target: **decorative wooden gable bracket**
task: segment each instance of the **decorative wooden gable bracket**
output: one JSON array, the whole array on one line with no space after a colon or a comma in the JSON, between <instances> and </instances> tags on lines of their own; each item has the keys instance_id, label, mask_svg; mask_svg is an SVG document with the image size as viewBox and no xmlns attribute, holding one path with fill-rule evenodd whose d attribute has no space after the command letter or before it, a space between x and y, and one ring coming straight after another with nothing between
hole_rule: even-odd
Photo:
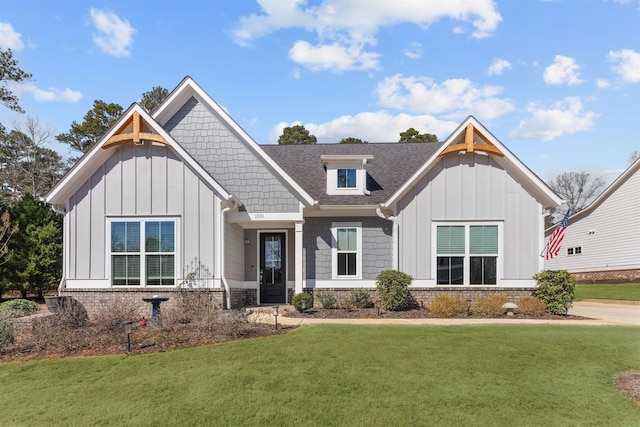
<instances>
[{"instance_id":1,"label":"decorative wooden gable bracket","mask_svg":"<svg viewBox=\"0 0 640 427\"><path fill-rule=\"evenodd\" d=\"M125 123L120 127L116 133L112 136L102 145L102 149L107 149L117 145L129 142L140 145L145 141L151 141L169 145L169 144L161 135L147 132L141 132L142 126L142 121L140 115L137 111L134 111L131 117L125 121ZM132 132L125 132L125 131L132 123Z\"/></svg>"},{"instance_id":2,"label":"decorative wooden gable bracket","mask_svg":"<svg viewBox=\"0 0 640 427\"><path fill-rule=\"evenodd\" d=\"M440 156L455 152L459 154L463 154L462 151L466 154L472 153L476 151L488 153L503 157L504 155L493 143L480 132L476 130L471 123L466 126L465 133L464 143L455 144L448 147L440 153ZM484 143L474 143L474 134L478 136Z\"/></svg>"}]
</instances>

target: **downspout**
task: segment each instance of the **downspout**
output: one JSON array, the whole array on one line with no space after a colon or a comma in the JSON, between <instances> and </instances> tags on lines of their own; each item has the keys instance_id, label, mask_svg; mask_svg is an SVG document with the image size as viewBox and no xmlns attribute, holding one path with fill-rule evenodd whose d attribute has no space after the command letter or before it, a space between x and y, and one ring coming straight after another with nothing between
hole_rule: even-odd
<instances>
[{"instance_id":1,"label":"downspout","mask_svg":"<svg viewBox=\"0 0 640 427\"><path fill-rule=\"evenodd\" d=\"M221 252L220 263L220 272L221 280L225 289L227 310L231 308L231 303L230 290L225 274L225 216L226 212L236 208L238 204L235 198L231 194L227 200L232 202L231 206L226 207L221 210L221 217L220 240L221 243L220 248Z\"/></svg>"},{"instance_id":2,"label":"downspout","mask_svg":"<svg viewBox=\"0 0 640 427\"><path fill-rule=\"evenodd\" d=\"M67 259L66 252L68 247L65 243L65 236L64 232L66 227L65 225L67 209L66 208L51 204L51 207L54 212L59 215L63 216L63 250L62 271L61 278L57 289L59 297L61 293L66 281L66 257ZM46 201L41 198L41 201Z\"/></svg>"},{"instance_id":3,"label":"downspout","mask_svg":"<svg viewBox=\"0 0 640 427\"><path fill-rule=\"evenodd\" d=\"M399 227L397 219L395 216L384 214L381 209L381 207L376 208L376 213L380 218L388 220L393 223L392 230L392 240L393 244L392 255L392 270L398 270L398 241Z\"/></svg>"}]
</instances>

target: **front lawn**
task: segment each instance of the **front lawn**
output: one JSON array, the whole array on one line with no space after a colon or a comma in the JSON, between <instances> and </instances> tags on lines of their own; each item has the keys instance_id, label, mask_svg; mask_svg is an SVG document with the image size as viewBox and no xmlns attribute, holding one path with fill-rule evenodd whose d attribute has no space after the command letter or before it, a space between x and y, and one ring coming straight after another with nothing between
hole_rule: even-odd
<instances>
[{"instance_id":1,"label":"front lawn","mask_svg":"<svg viewBox=\"0 0 640 427\"><path fill-rule=\"evenodd\" d=\"M640 328L532 325L442 327L319 325L303 327L282 335L145 355L76 358L0 364L0 394L5 399L0 417L3 425L136 425L346 425L350 426L399 425L508 425L547 426L564 425L623 426L638 425L640 406L622 396L612 384L614 373L640 367Z\"/></svg>"},{"instance_id":2,"label":"front lawn","mask_svg":"<svg viewBox=\"0 0 640 427\"><path fill-rule=\"evenodd\" d=\"M585 299L598 299L621 300L627 300L640 301L640 283L623 283L619 284L580 284L576 286L575 296L575 300L578 301Z\"/></svg>"}]
</instances>

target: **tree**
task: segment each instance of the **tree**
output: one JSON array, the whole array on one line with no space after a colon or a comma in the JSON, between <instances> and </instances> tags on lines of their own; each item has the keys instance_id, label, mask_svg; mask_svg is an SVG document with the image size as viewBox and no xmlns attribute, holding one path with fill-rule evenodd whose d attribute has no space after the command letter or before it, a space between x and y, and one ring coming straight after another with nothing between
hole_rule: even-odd
<instances>
[{"instance_id":1,"label":"tree","mask_svg":"<svg viewBox=\"0 0 640 427\"><path fill-rule=\"evenodd\" d=\"M15 129L8 134L4 133L4 128L0 127L0 185L1 183L0 193L5 199L15 202L23 195L28 193L37 198L43 196L51 189L64 173L67 167L58 153L43 146L51 140L52 130L42 126L37 118L27 116L23 123L14 125Z\"/></svg>"},{"instance_id":2,"label":"tree","mask_svg":"<svg viewBox=\"0 0 640 427\"><path fill-rule=\"evenodd\" d=\"M409 128L404 132L400 132L400 136L399 143L410 143L433 142L438 142L438 139L436 135L432 134L424 133L426 134L420 134L417 130L413 128Z\"/></svg>"},{"instance_id":3,"label":"tree","mask_svg":"<svg viewBox=\"0 0 640 427\"><path fill-rule=\"evenodd\" d=\"M629 163L634 163L639 157L640 159L640 150L634 150L629 157Z\"/></svg>"},{"instance_id":4,"label":"tree","mask_svg":"<svg viewBox=\"0 0 640 427\"><path fill-rule=\"evenodd\" d=\"M160 86L151 88L153 90L143 93L140 105L146 112L150 113L158 107L162 102L169 94L169 92L167 89Z\"/></svg>"},{"instance_id":5,"label":"tree","mask_svg":"<svg viewBox=\"0 0 640 427\"><path fill-rule=\"evenodd\" d=\"M25 72L18 67L18 62L13 57L11 49L0 50L0 102L8 108L17 112L24 113L18 102L18 97L11 92L6 86L7 82L21 82L29 79L33 76Z\"/></svg>"},{"instance_id":6,"label":"tree","mask_svg":"<svg viewBox=\"0 0 640 427\"><path fill-rule=\"evenodd\" d=\"M84 153L88 151L119 117L122 113L123 109L120 105L113 103L108 104L101 100L95 100L93 104L93 108L84 115L84 120L80 125L75 121L72 122L70 131L56 136L56 138L59 142L68 144L74 149Z\"/></svg>"},{"instance_id":7,"label":"tree","mask_svg":"<svg viewBox=\"0 0 640 427\"><path fill-rule=\"evenodd\" d=\"M293 145L312 144L316 144L317 140L315 136L310 134L308 130L302 125L296 125L289 127L285 127L282 134L278 140L278 144L283 145Z\"/></svg>"},{"instance_id":8,"label":"tree","mask_svg":"<svg viewBox=\"0 0 640 427\"><path fill-rule=\"evenodd\" d=\"M586 207L595 199L605 185L604 180L600 177L591 178L590 174L586 172L572 172L559 175L548 183L551 188L566 201L573 215Z\"/></svg>"},{"instance_id":9,"label":"tree","mask_svg":"<svg viewBox=\"0 0 640 427\"><path fill-rule=\"evenodd\" d=\"M19 290L22 298L26 298L28 292L35 292L41 295L48 290L55 289L61 276L62 258L62 217L51 210L50 206L44 202L36 200L32 196L27 194L13 206L8 209L12 219L19 229L12 237L8 245L11 255L4 264L0 265L0 276L8 282L10 289Z\"/></svg>"},{"instance_id":10,"label":"tree","mask_svg":"<svg viewBox=\"0 0 640 427\"><path fill-rule=\"evenodd\" d=\"M364 141L358 138L351 137L347 137L340 140L339 144L359 144L363 143L367 145L368 141Z\"/></svg>"}]
</instances>

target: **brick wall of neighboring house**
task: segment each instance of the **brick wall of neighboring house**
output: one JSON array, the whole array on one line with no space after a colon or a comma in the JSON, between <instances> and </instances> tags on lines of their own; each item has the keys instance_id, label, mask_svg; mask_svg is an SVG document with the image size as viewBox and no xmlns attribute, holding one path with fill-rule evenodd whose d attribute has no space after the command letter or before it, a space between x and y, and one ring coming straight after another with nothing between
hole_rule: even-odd
<instances>
[{"instance_id":1,"label":"brick wall of neighboring house","mask_svg":"<svg viewBox=\"0 0 640 427\"><path fill-rule=\"evenodd\" d=\"M70 296L84 307L90 319L94 317L98 312L118 304L127 304L134 303L138 309L138 315L151 319L152 308L150 303L143 301L143 298L151 297L155 295L163 297L169 297L168 301L161 303L160 310L166 309L170 309L176 300L171 297L175 295L175 291L169 290L151 290L112 288L108 289L88 289L66 289L61 292L61 296ZM225 294L224 289L219 289L207 289L210 291L216 307L223 308L225 303Z\"/></svg>"},{"instance_id":2,"label":"brick wall of neighboring house","mask_svg":"<svg viewBox=\"0 0 640 427\"><path fill-rule=\"evenodd\" d=\"M506 294L510 302L516 302L521 296L529 296L533 294L533 288L519 288L469 287L462 288L456 287L438 287L436 288L409 288L409 291L418 305L422 307L427 307L431 302L435 296L444 294L453 295L460 295L465 299L470 298L474 300L494 294ZM337 301L347 296L351 293L352 289L342 289L325 289L328 291L332 291ZM314 307L321 307L321 303L315 292L321 291L321 289L315 289L314 296ZM375 301L376 295L375 289L369 289L373 301Z\"/></svg>"},{"instance_id":3,"label":"brick wall of neighboring house","mask_svg":"<svg viewBox=\"0 0 640 427\"><path fill-rule=\"evenodd\" d=\"M640 270L632 270L597 271L593 272L587 272L571 273L576 280L577 283L585 284L586 283L619 283L640 282Z\"/></svg>"}]
</instances>

